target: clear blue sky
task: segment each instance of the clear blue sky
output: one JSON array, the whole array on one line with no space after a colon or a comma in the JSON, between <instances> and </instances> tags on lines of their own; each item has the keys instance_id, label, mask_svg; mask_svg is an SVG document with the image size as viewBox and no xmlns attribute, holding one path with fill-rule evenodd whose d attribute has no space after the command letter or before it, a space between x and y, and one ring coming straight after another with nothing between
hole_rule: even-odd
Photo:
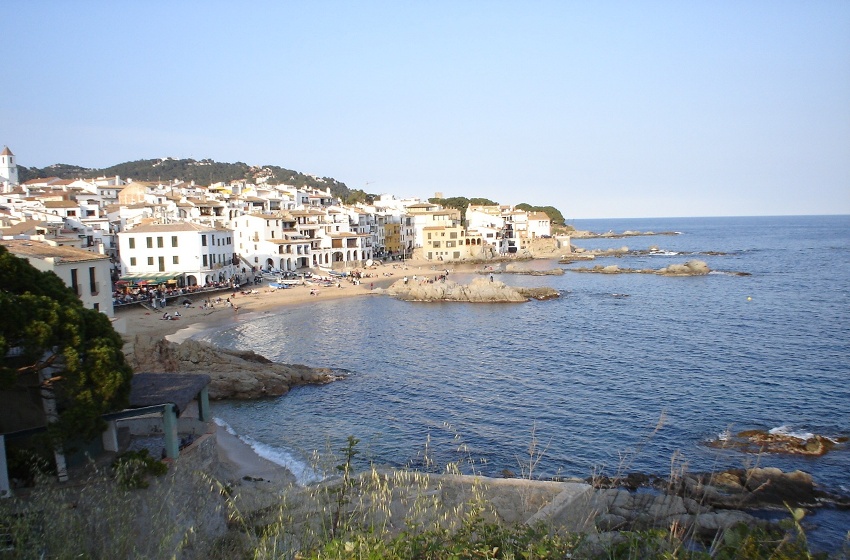
<instances>
[{"instance_id":1,"label":"clear blue sky","mask_svg":"<svg viewBox=\"0 0 850 560\"><path fill-rule=\"evenodd\" d=\"M251 2L6 0L2 3L4 84L0 97L0 145L7 144L24 167L68 163L92 167L166 156L276 165L338 179L350 187L405 196L483 196L505 203L552 204L570 218L850 213L850 1L514 1L287 1Z\"/></svg>"}]
</instances>

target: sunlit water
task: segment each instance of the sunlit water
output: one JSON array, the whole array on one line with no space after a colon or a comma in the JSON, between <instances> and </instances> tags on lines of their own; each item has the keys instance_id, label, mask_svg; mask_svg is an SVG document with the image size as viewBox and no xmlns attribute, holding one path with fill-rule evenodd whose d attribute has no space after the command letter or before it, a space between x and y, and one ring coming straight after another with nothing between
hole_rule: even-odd
<instances>
[{"instance_id":1,"label":"sunlit water","mask_svg":"<svg viewBox=\"0 0 850 560\"><path fill-rule=\"evenodd\" d=\"M527 464L532 432L544 453L534 471L535 476L579 476L635 471L664 475L673 461L695 472L756 464L808 471L826 488L850 493L850 454L846 445L821 458L756 457L707 448L704 443L726 430L781 427L833 436L850 434L850 216L832 217L728 218L580 221L575 226L596 231L681 231L681 235L574 241L579 247L644 249L653 245L670 252L721 251L727 255L663 255L598 259L595 264L658 268L698 257L718 272L748 272L751 277L717 273L695 278L567 273L560 277L498 276L499 280L514 285L551 286L561 291L561 299L521 304L424 304L373 296L312 303L262 315L201 337L222 346L253 350L276 361L342 369L351 373L343 380L324 386L300 387L281 399L214 404L214 414L266 455L293 468L305 483L318 475L306 467L314 450L340 449L349 434L361 439L364 460L383 465L422 465L425 452L439 464L462 462L466 470L499 477L504 468L520 474ZM816 543L839 542L850 527L847 512L825 512L814 517ZM589 266L534 261L536 268ZM468 282L474 275L453 274L453 280Z\"/></svg>"}]
</instances>

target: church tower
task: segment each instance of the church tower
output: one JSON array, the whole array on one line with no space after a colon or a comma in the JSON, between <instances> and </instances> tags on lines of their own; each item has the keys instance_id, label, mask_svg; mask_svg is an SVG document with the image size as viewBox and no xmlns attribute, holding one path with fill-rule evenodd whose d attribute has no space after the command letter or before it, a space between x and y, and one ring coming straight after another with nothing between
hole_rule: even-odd
<instances>
[{"instance_id":1,"label":"church tower","mask_svg":"<svg viewBox=\"0 0 850 560\"><path fill-rule=\"evenodd\" d=\"M0 154L0 183L2 183L3 189L6 193L19 184L17 165L15 162L15 157L8 147L4 147L3 151Z\"/></svg>"}]
</instances>

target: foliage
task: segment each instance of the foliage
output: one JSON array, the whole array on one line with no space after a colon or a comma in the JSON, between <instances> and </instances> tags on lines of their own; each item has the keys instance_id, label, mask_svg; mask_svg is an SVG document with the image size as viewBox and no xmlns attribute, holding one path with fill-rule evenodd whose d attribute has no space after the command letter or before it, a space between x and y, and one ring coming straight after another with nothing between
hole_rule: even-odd
<instances>
[{"instance_id":1,"label":"foliage","mask_svg":"<svg viewBox=\"0 0 850 560\"><path fill-rule=\"evenodd\" d=\"M361 189L354 189L349 191L348 195L343 200L344 203L349 205L360 204L372 204L379 195L367 193Z\"/></svg>"},{"instance_id":2,"label":"foliage","mask_svg":"<svg viewBox=\"0 0 850 560\"><path fill-rule=\"evenodd\" d=\"M460 211L462 221L465 221L466 210L470 205L479 206L493 206L499 203L486 198L449 197L451 198L428 198L429 202L433 204L438 204L444 207L457 209Z\"/></svg>"},{"instance_id":3,"label":"foliage","mask_svg":"<svg viewBox=\"0 0 850 560\"><path fill-rule=\"evenodd\" d=\"M136 451L129 451L119 454L113 462L112 466L117 482L122 486L129 489L147 488L149 484L147 476L162 476L169 470L166 464L151 457L147 449L143 449Z\"/></svg>"},{"instance_id":4,"label":"foliage","mask_svg":"<svg viewBox=\"0 0 850 560\"><path fill-rule=\"evenodd\" d=\"M41 383L42 388L52 392L58 402L60 421L50 427L56 436L65 440L75 437L94 438L103 428L102 414L127 407L132 373L122 351L123 341L113 328L108 318L98 311L85 308L73 292L54 273L38 271L25 260L10 254L5 247L0 247L0 314L4 319L0 326L0 387L12 387L35 383L41 374L49 371L50 379Z\"/></svg>"},{"instance_id":5,"label":"foliage","mask_svg":"<svg viewBox=\"0 0 850 560\"><path fill-rule=\"evenodd\" d=\"M550 218L552 225L561 226L565 225L565 219L560 211L556 208L552 206L535 206L525 203L520 203L515 206L516 209L523 210L527 212L543 212Z\"/></svg>"}]
</instances>

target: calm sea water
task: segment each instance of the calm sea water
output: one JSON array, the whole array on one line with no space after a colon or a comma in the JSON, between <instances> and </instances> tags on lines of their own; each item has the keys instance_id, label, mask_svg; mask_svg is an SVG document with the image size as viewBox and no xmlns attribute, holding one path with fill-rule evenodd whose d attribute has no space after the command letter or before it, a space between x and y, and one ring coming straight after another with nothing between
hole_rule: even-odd
<instances>
[{"instance_id":1,"label":"calm sea water","mask_svg":"<svg viewBox=\"0 0 850 560\"><path fill-rule=\"evenodd\" d=\"M425 451L439 463L461 462L465 470L498 477L504 468L520 474L533 435L544 453L534 471L537 476L579 476L637 471L662 475L671 471L671 461L694 472L755 465L806 470L824 487L850 494L850 452L845 445L822 458L757 457L707 448L704 443L726 430L778 428L836 436L850 433L850 216L820 217L697 218L576 221L576 228L597 231L680 231L680 235L573 241L584 248L655 247L675 253L717 251L726 255L664 255L598 259L595 264L657 268L699 257L717 273L693 278L569 273L556 278L503 275L498 279L513 285L549 285L561 291L561 299L521 304L433 304L401 302L383 296L323 301L256 316L224 330L205 333L200 337L225 347L252 349L273 360L344 369L351 373L343 380L324 386L298 388L279 400L214 403L213 413L263 454L292 468L305 483L317 474L307 467L313 450L340 449L349 434L361 439L364 460L384 465L422 465ZM839 542L850 528L847 512L825 512L814 516L817 540ZM534 261L535 268L581 266ZM453 280L470 281L473 275L455 274ZM752 276L724 274L740 271Z\"/></svg>"}]
</instances>

